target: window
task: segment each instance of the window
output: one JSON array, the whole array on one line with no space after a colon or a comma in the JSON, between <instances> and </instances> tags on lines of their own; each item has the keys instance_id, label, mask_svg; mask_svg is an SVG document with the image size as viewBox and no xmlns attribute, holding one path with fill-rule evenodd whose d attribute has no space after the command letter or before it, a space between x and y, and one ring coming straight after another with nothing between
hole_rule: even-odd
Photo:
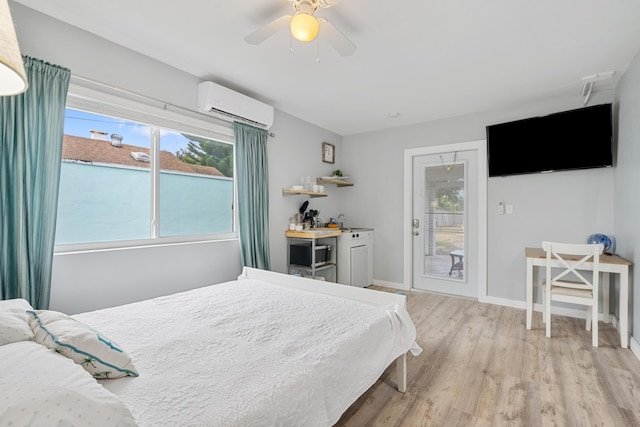
<instances>
[{"instance_id":1,"label":"window","mask_svg":"<svg viewBox=\"0 0 640 427\"><path fill-rule=\"evenodd\" d=\"M79 88L81 97L70 90L65 122L56 235L56 244L92 248L137 245L142 240L152 243L209 239L234 235L234 148L230 138L231 128L221 130L207 122L122 99L112 99L108 95L92 92L93 97L88 97L84 88Z\"/></svg>"},{"instance_id":2,"label":"window","mask_svg":"<svg viewBox=\"0 0 640 427\"><path fill-rule=\"evenodd\" d=\"M160 129L160 236L172 236L226 233L233 231L233 145L197 136Z\"/></svg>"}]
</instances>

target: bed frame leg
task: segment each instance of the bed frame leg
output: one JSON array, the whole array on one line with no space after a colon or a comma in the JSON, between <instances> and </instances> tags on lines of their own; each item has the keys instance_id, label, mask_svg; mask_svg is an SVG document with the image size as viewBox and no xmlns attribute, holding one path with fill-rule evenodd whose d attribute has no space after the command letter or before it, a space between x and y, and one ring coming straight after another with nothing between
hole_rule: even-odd
<instances>
[{"instance_id":1,"label":"bed frame leg","mask_svg":"<svg viewBox=\"0 0 640 427\"><path fill-rule=\"evenodd\" d=\"M406 352L396 359L397 379L397 383L398 391L404 393L407 388L407 363Z\"/></svg>"}]
</instances>

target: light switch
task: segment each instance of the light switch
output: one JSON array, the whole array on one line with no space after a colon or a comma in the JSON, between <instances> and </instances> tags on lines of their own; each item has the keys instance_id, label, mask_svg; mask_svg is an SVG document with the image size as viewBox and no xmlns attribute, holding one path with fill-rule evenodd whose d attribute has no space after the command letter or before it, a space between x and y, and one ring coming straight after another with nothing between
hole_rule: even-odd
<instances>
[{"instance_id":1,"label":"light switch","mask_svg":"<svg viewBox=\"0 0 640 427\"><path fill-rule=\"evenodd\" d=\"M506 204L506 214L510 215L513 214L513 205L511 204Z\"/></svg>"},{"instance_id":2,"label":"light switch","mask_svg":"<svg viewBox=\"0 0 640 427\"><path fill-rule=\"evenodd\" d=\"M498 213L499 215L503 215L505 212L505 206L503 201L499 201L498 204Z\"/></svg>"}]
</instances>

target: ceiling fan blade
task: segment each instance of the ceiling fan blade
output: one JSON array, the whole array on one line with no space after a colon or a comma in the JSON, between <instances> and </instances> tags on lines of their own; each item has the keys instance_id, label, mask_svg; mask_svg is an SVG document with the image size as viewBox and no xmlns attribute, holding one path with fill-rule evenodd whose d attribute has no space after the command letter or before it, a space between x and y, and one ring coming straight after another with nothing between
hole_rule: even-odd
<instances>
[{"instance_id":1,"label":"ceiling fan blade","mask_svg":"<svg viewBox=\"0 0 640 427\"><path fill-rule=\"evenodd\" d=\"M282 28L287 26L291 20L292 15L284 15L272 21L264 26L259 28L250 34L245 37L245 41L250 44L259 44L275 34Z\"/></svg>"},{"instance_id":2,"label":"ceiling fan blade","mask_svg":"<svg viewBox=\"0 0 640 427\"><path fill-rule=\"evenodd\" d=\"M328 21L324 18L317 18L321 25L321 32L320 30L321 37L325 37L331 46L342 56L350 56L358 49L347 37Z\"/></svg>"}]
</instances>

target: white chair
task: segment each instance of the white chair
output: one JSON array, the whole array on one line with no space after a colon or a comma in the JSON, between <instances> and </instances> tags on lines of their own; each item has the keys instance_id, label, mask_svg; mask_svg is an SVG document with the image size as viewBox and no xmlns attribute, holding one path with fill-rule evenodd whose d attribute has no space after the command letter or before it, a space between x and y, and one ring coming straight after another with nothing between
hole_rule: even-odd
<instances>
[{"instance_id":1,"label":"white chair","mask_svg":"<svg viewBox=\"0 0 640 427\"><path fill-rule=\"evenodd\" d=\"M544 318L546 325L546 336L551 337L551 301L557 301L588 306L586 330L592 329L592 343L594 347L598 347L598 306L599 284L599 260L604 248L602 244L572 244L543 241L542 246L546 253L546 278L543 282L544 304ZM592 280L590 281L583 276L585 269L584 263L592 263L593 267L585 270L592 270ZM557 267L562 271L552 277L552 261L557 262ZM579 280L568 280L568 278L575 279Z\"/></svg>"}]
</instances>

